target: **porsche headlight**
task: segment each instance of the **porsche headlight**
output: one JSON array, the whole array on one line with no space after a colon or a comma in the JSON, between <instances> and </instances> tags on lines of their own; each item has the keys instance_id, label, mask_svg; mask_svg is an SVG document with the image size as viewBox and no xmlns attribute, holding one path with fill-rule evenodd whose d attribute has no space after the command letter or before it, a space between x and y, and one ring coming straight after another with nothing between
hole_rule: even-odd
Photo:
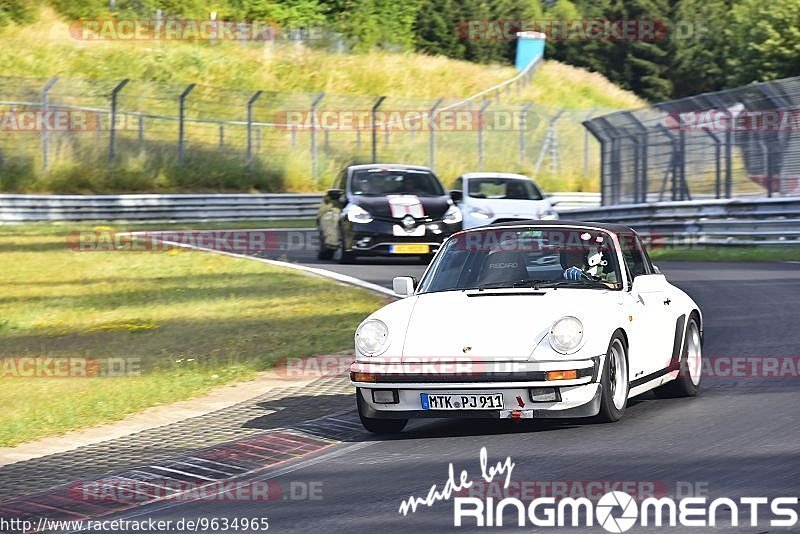
<instances>
[{"instance_id":1,"label":"porsche headlight","mask_svg":"<svg viewBox=\"0 0 800 534\"><path fill-rule=\"evenodd\" d=\"M576 350L582 341L583 335L583 326L580 320L571 316L567 316L556 321L550 329L549 338L550 343L553 349L563 354L566 354Z\"/></svg>"},{"instance_id":2,"label":"porsche headlight","mask_svg":"<svg viewBox=\"0 0 800 534\"><path fill-rule=\"evenodd\" d=\"M461 222L463 218L460 210L457 206L453 205L448 208L442 219L444 223L449 224L455 224Z\"/></svg>"},{"instance_id":3,"label":"porsche headlight","mask_svg":"<svg viewBox=\"0 0 800 534\"><path fill-rule=\"evenodd\" d=\"M389 341L389 335L388 328L384 322L377 319L371 319L362 323L358 328L355 335L357 349L363 354L367 356L374 356L380 354L388 347Z\"/></svg>"},{"instance_id":4,"label":"porsche headlight","mask_svg":"<svg viewBox=\"0 0 800 534\"><path fill-rule=\"evenodd\" d=\"M350 222L357 223L368 223L373 221L373 217L365 209L360 206L356 204L350 204L347 209L347 218Z\"/></svg>"}]
</instances>

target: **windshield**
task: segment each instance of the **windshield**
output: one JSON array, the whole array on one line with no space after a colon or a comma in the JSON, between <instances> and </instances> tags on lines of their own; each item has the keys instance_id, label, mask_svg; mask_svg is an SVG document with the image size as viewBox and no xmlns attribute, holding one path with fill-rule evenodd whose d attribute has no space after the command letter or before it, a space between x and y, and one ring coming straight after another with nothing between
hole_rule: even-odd
<instances>
[{"instance_id":1,"label":"windshield","mask_svg":"<svg viewBox=\"0 0 800 534\"><path fill-rule=\"evenodd\" d=\"M472 198L489 199L532 200L542 200L543 197L538 189L530 180L495 177L488 177L484 178L469 178L467 195Z\"/></svg>"},{"instance_id":2,"label":"windshield","mask_svg":"<svg viewBox=\"0 0 800 534\"><path fill-rule=\"evenodd\" d=\"M351 188L352 194L360 196L383 196L391 194L408 194L420 196L441 196L445 194L439 181L430 171L409 169L368 169L354 171L351 181Z\"/></svg>"},{"instance_id":3,"label":"windshield","mask_svg":"<svg viewBox=\"0 0 800 534\"><path fill-rule=\"evenodd\" d=\"M486 229L458 234L447 241L420 285L420 292L519 287L576 287L597 289L620 289L621 276L611 235L604 231L565 227L543 227L510 229Z\"/></svg>"}]
</instances>

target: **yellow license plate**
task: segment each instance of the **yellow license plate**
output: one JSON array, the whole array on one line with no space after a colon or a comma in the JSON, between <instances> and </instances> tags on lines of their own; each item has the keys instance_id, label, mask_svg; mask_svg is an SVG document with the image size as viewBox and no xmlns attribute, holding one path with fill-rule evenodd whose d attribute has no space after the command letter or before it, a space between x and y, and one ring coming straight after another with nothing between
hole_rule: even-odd
<instances>
[{"instance_id":1,"label":"yellow license plate","mask_svg":"<svg viewBox=\"0 0 800 534\"><path fill-rule=\"evenodd\" d=\"M391 245L390 252L393 254L428 254L430 251L430 246L427 244L397 244Z\"/></svg>"}]
</instances>

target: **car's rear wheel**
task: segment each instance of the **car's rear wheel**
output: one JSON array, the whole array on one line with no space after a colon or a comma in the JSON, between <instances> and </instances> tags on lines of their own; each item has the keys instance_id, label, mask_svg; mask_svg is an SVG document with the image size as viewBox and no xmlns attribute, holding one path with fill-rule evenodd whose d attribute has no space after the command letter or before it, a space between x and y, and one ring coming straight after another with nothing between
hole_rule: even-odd
<instances>
[{"instance_id":1,"label":"car's rear wheel","mask_svg":"<svg viewBox=\"0 0 800 534\"><path fill-rule=\"evenodd\" d=\"M654 393L661 398L684 397L693 397L699 393L702 367L702 341L697 317L691 315L686 330L680 362L680 367L678 375L675 379L655 389Z\"/></svg>"},{"instance_id":2,"label":"car's rear wheel","mask_svg":"<svg viewBox=\"0 0 800 534\"><path fill-rule=\"evenodd\" d=\"M362 424L367 431L377 434L388 434L401 432L407 424L408 419L380 419L368 417L364 413L363 401L360 397L361 393L357 391L357 404L359 417Z\"/></svg>"},{"instance_id":3,"label":"car's rear wheel","mask_svg":"<svg viewBox=\"0 0 800 534\"><path fill-rule=\"evenodd\" d=\"M626 407L629 389L629 381L627 351L624 339L618 331L610 341L605 360L601 381L601 404L597 419L603 422L611 422L618 421L624 413Z\"/></svg>"},{"instance_id":4,"label":"car's rear wheel","mask_svg":"<svg viewBox=\"0 0 800 534\"><path fill-rule=\"evenodd\" d=\"M318 231L318 239L319 241L317 257L320 260L331 260L333 257L335 251L327 246L325 243L323 235L321 231Z\"/></svg>"}]
</instances>

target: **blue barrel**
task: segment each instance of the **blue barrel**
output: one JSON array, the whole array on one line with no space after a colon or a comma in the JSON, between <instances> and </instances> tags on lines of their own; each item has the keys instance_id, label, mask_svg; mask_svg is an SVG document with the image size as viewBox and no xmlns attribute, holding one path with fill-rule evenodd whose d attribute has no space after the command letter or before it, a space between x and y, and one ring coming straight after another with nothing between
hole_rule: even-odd
<instances>
[{"instance_id":1,"label":"blue barrel","mask_svg":"<svg viewBox=\"0 0 800 534\"><path fill-rule=\"evenodd\" d=\"M528 31L529 32L517 32L517 43L516 60L515 65L518 70L524 70L530 64L543 56L546 37L544 33Z\"/></svg>"}]
</instances>

